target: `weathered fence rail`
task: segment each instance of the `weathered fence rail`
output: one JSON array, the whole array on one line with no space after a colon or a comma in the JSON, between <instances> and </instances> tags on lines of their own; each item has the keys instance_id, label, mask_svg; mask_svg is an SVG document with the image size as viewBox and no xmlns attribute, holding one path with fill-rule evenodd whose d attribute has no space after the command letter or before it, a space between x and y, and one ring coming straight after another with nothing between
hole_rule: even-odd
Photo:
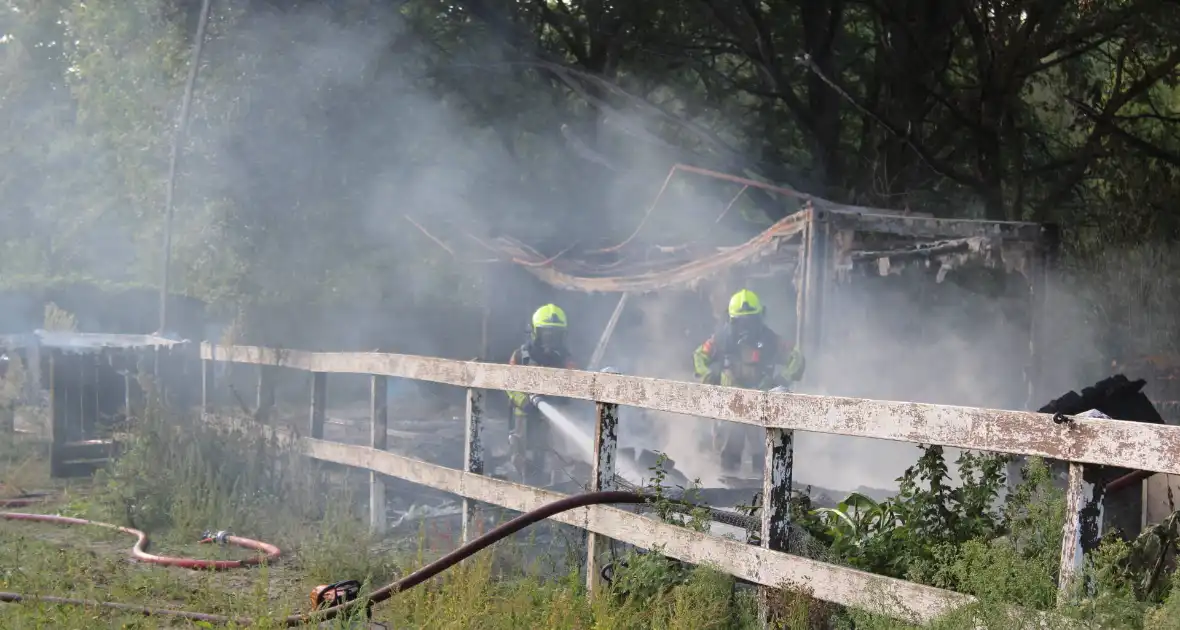
<instances>
[{"instance_id":1,"label":"weathered fence rail","mask_svg":"<svg viewBox=\"0 0 1180 630\"><path fill-rule=\"evenodd\" d=\"M203 344L205 409L210 412L214 360L313 371L309 436L297 444L309 457L372 471L375 487L385 474L464 497L465 535L473 510L468 500L524 511L562 497L555 493L482 475L481 390L510 390L595 401L599 410L595 440L594 489L606 489L613 479L617 404L755 425L768 431L762 515L762 548L691 531L616 508L600 506L585 508L553 518L591 532L646 548L661 544L666 555L692 563L709 565L763 586L803 588L819 599L915 621L926 621L974 600L968 596L790 555L787 551L793 430L798 430L1045 457L1071 462L1070 503L1076 503L1082 489L1081 464L1095 464L1180 474L1180 427L1091 418L1064 418L1038 413L798 394L771 393L632 376L546 368L477 363L406 355L367 353L319 353L240 346L225 347ZM456 470L385 452L383 377L416 379L468 388L467 443L464 470ZM372 446L366 447L323 441L325 382L327 373L374 374ZM1066 526L1062 552L1062 577L1072 576L1081 558L1076 551L1079 509L1074 509ZM385 495L374 491L374 509ZM597 571L590 570L588 576L591 588Z\"/></svg>"}]
</instances>

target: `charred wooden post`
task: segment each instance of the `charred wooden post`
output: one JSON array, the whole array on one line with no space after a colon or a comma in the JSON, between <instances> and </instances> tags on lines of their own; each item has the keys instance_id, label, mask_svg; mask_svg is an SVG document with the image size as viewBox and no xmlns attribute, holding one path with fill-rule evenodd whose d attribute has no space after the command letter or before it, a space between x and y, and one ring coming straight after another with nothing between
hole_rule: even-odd
<instances>
[{"instance_id":1,"label":"charred wooden post","mask_svg":"<svg viewBox=\"0 0 1180 630\"><path fill-rule=\"evenodd\" d=\"M326 383L327 373L321 372L313 372L310 412L310 437L314 439L323 439L326 416L326 400L327 390Z\"/></svg>"},{"instance_id":2,"label":"charred wooden post","mask_svg":"<svg viewBox=\"0 0 1180 630\"><path fill-rule=\"evenodd\" d=\"M596 402L597 416L594 443L594 456L589 492L595 492L613 489L615 474L617 450L618 404ZM599 543L605 540L592 532L587 535L586 585L588 595L592 596L599 584L601 569L598 561Z\"/></svg>"},{"instance_id":3,"label":"charred wooden post","mask_svg":"<svg viewBox=\"0 0 1180 630\"><path fill-rule=\"evenodd\" d=\"M766 446L761 513L761 547L776 551L789 552L789 535L791 527L790 503L793 480L793 431L770 428L765 431ZM778 589L762 589L759 611L760 621L764 627L772 627L771 605Z\"/></svg>"},{"instance_id":4,"label":"charred wooden post","mask_svg":"<svg viewBox=\"0 0 1180 630\"><path fill-rule=\"evenodd\" d=\"M1068 480L1066 490L1066 520L1063 526L1063 539L1060 559L1058 605L1066 605L1079 593L1077 580L1083 569L1085 555L1097 548L1103 535L1106 489L1111 470L1070 461L1068 465ZM1095 409L1077 415L1081 418L1093 418L1110 419L1107 415Z\"/></svg>"},{"instance_id":5,"label":"charred wooden post","mask_svg":"<svg viewBox=\"0 0 1180 630\"><path fill-rule=\"evenodd\" d=\"M466 403L464 465L464 472L480 475L484 474L484 452L482 438L482 389L468 388L466 394ZM461 540L464 544L472 540L478 535L475 527L479 512L478 505L473 501L467 498L463 498L462 505L462 521Z\"/></svg>"},{"instance_id":6,"label":"charred wooden post","mask_svg":"<svg viewBox=\"0 0 1180 630\"><path fill-rule=\"evenodd\" d=\"M370 446L375 450L383 451L387 449L388 433L387 377L374 374L371 378L370 414L371 433ZM377 472L370 470L369 478L370 530L375 534L384 534L387 526L386 497L386 487L384 476Z\"/></svg>"}]
</instances>

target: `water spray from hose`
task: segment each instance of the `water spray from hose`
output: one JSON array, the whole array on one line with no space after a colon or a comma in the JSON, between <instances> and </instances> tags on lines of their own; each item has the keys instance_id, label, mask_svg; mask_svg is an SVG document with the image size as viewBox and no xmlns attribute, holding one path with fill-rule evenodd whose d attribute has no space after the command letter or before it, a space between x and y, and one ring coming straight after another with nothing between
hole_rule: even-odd
<instances>
[{"instance_id":1,"label":"water spray from hose","mask_svg":"<svg viewBox=\"0 0 1180 630\"><path fill-rule=\"evenodd\" d=\"M594 462L596 458L593 436L585 431L575 422L541 396L533 394L528 397L539 412L549 420L553 427L570 439L577 447L587 462ZM642 484L645 472L629 461L618 462L618 472L619 476L634 484ZM601 369L601 373L619 374L619 371L611 367Z\"/></svg>"}]
</instances>

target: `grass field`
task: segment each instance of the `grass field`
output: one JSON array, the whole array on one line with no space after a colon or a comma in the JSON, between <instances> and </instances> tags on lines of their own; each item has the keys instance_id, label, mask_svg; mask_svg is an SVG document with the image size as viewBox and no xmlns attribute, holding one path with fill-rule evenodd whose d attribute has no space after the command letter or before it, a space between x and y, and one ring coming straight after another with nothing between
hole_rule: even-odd
<instances>
[{"instance_id":1,"label":"grass field","mask_svg":"<svg viewBox=\"0 0 1180 630\"><path fill-rule=\"evenodd\" d=\"M212 573L129 562L133 537L98 528L0 521L0 590L35 595L53 595L248 617L253 628L275 628L280 617L309 610L308 592L317 584L357 578L372 588L392 581L456 546L456 533L428 530L375 540L369 536L345 475L310 463L257 436L223 433L173 416L166 421L139 420L130 446L118 463L92 480L58 483L48 478L45 445L0 433L0 498L27 490L50 490L50 502L13 511L56 513L135 527L150 533L154 553L192 557L243 557L243 550L195 544L202 531L224 530L278 544L284 556L273 565ZM656 554L630 556L609 587L588 599L579 571L576 545L540 542L527 531L374 608L374 619L390 628L741 629L758 627L754 592L707 568L687 569ZM907 573L912 579L977 595L981 603L929 626L947 630L970 627L1008 630L1027 626L1037 612L1056 608L1055 572L1060 541L1061 497L1050 494L1035 496L1000 538L972 540L953 548L914 540L915 524L887 541L899 553L924 553ZM1137 552L1122 542L1100 548L1086 574L1094 589L1070 607L1056 609L1062 618L1038 627L1180 630L1180 600L1166 571L1147 594L1134 592L1144 573L1129 562ZM0 604L2 628L203 627L207 624L75 607L27 604ZM775 602L780 627L792 630L844 629L899 630L913 626L824 604L800 593L782 591ZM1030 613L1013 619L1013 605Z\"/></svg>"},{"instance_id":2,"label":"grass field","mask_svg":"<svg viewBox=\"0 0 1180 630\"><path fill-rule=\"evenodd\" d=\"M255 628L278 627L275 618L309 610L308 593L315 585L353 577L373 586L384 584L454 547L454 533L423 530L416 536L381 541L371 540L346 491L332 476L313 469L257 438L206 434L180 439L157 426L147 426L118 465L91 480L68 483L48 479L44 444L0 436L0 496L12 496L23 490L51 490L53 497L43 504L8 511L55 513L137 527L150 533L153 553L190 557L244 557L244 550L195 544L202 531L222 529L272 542L284 549L284 556L273 565L215 573L136 563L128 560L134 537L94 527L0 521L0 590L117 602L256 618ZM664 560L654 556L621 573L617 582L638 593L629 599L607 592L593 599L587 598L575 565L562 574L563 557L554 562L525 562L516 550L524 540L502 544L375 608L373 620L397 628L744 628L756 625L753 595L735 590L731 578L705 569L681 576ZM65 606L0 604L3 628L201 627L205 624Z\"/></svg>"}]
</instances>

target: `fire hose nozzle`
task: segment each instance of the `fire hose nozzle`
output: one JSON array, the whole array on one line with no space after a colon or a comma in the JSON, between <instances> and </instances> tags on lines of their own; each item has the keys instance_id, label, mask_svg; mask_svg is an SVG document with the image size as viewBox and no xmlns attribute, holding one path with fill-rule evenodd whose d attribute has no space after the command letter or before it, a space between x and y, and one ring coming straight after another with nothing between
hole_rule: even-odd
<instances>
[{"instance_id":1,"label":"fire hose nozzle","mask_svg":"<svg viewBox=\"0 0 1180 630\"><path fill-rule=\"evenodd\" d=\"M533 405L538 406L546 400L540 396L536 394L529 394L529 400Z\"/></svg>"}]
</instances>

